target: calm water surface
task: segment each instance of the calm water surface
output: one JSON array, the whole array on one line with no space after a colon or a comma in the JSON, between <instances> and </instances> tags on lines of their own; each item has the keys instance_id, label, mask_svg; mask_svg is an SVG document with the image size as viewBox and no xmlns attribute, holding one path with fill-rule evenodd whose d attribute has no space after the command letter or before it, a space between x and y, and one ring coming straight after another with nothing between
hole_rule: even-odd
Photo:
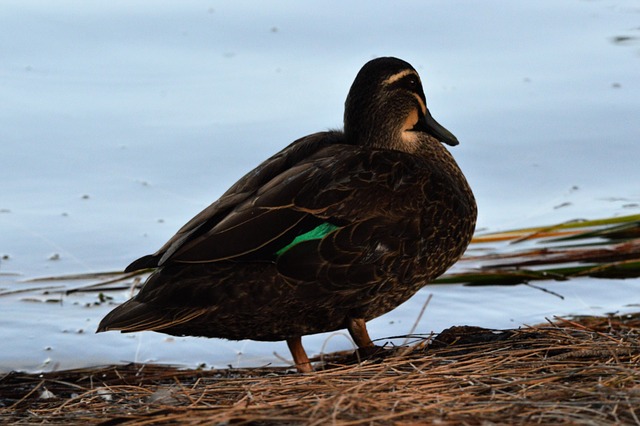
<instances>
[{"instance_id":1,"label":"calm water surface","mask_svg":"<svg viewBox=\"0 0 640 426\"><path fill-rule=\"evenodd\" d=\"M452 151L475 190L480 210L479 229L487 231L640 212L640 71L640 6L634 1L548 1L522 3L490 1L475 5L453 1L405 2L401 4L360 2L177 2L168 5L150 1L62 3L31 1L5 1L0 16L0 100L0 257L0 293L51 285L75 287L87 282L27 283L28 279L44 276L117 270L163 244L181 225L262 160L304 134L341 126L342 106L350 84L361 65L374 56L393 55L411 62L421 73L432 114L462 141ZM240 366L282 363L273 353L289 357L284 343L232 342L191 338L175 338L153 333L93 335L98 322L111 306L98 304L95 292L63 297L35 290L0 296L0 370L48 370L129 361ZM631 310L640 302L639 280L583 280L544 285L565 296L564 300L528 287L483 287L429 286L400 308L370 323L371 334L379 339L409 333L430 294L431 300L416 330L424 334L463 324L502 328L537 323L552 315L587 314ZM352 348L344 333L305 337L308 353ZM131 295L124 291L111 294L120 303Z\"/></svg>"}]
</instances>

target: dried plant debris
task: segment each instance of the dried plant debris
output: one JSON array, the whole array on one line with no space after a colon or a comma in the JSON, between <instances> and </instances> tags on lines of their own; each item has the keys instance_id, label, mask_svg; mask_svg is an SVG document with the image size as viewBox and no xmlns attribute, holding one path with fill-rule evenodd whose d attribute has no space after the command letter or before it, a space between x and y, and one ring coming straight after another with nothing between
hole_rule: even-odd
<instances>
[{"instance_id":1,"label":"dried plant debris","mask_svg":"<svg viewBox=\"0 0 640 426\"><path fill-rule=\"evenodd\" d=\"M592 221L573 221L568 223L546 227L532 228L476 236L465 257L460 261L457 269L463 271L447 274L434 282L441 284L497 285L511 285L543 280L567 280L576 277L611 278L635 278L640 276L640 214Z\"/></svg>"},{"instance_id":2,"label":"dried plant debris","mask_svg":"<svg viewBox=\"0 0 640 426\"><path fill-rule=\"evenodd\" d=\"M99 424L103 425L220 424L335 424L344 425L377 424L388 425L411 424L477 425L486 424L640 424L640 315L556 319L540 326L513 330L488 330L475 327L457 327L446 330L437 336L419 340L411 346L383 350L367 359L348 353L325 357L315 373L299 374L285 368L209 370L184 370L158 365L128 365L37 374L12 373L0 378L0 423L25 424Z\"/></svg>"}]
</instances>

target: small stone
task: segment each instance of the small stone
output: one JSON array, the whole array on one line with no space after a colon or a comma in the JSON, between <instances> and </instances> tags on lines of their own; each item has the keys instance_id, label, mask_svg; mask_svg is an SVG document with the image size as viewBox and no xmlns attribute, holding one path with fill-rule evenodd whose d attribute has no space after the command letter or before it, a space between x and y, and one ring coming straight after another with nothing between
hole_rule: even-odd
<instances>
[{"instance_id":1,"label":"small stone","mask_svg":"<svg viewBox=\"0 0 640 426\"><path fill-rule=\"evenodd\" d=\"M53 393L45 388L40 394L39 397L41 399L51 399L57 397Z\"/></svg>"},{"instance_id":2,"label":"small stone","mask_svg":"<svg viewBox=\"0 0 640 426\"><path fill-rule=\"evenodd\" d=\"M175 405L179 402L174 395L175 391L171 388L160 388L150 395L146 400L147 403L159 403L167 405Z\"/></svg>"}]
</instances>

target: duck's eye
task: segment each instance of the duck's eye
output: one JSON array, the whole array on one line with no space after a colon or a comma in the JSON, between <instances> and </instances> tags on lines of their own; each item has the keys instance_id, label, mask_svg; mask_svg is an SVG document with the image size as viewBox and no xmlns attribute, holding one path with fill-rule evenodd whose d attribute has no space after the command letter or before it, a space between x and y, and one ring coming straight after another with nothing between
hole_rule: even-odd
<instances>
[{"instance_id":1,"label":"duck's eye","mask_svg":"<svg viewBox=\"0 0 640 426\"><path fill-rule=\"evenodd\" d=\"M402 81L402 86L406 89L412 92L418 92L420 89L420 83L417 77L413 76L409 76Z\"/></svg>"}]
</instances>

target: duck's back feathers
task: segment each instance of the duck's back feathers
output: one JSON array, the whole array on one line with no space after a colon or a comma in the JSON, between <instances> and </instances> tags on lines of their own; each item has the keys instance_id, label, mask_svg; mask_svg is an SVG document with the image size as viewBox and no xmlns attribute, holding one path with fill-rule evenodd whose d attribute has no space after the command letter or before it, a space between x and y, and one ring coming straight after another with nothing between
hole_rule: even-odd
<instances>
[{"instance_id":1,"label":"duck's back feathers","mask_svg":"<svg viewBox=\"0 0 640 426\"><path fill-rule=\"evenodd\" d=\"M185 246L193 247L215 234L210 231L227 217L239 206L256 195L262 187L276 177L290 170L295 165L324 147L334 144L346 144L342 132L330 131L316 133L297 140L261 164L238 181L224 193L221 197L190 220L168 241L154 254L141 257L126 267L125 272L130 272L142 269L159 267L173 259L177 261L204 261L200 256L194 256L194 252L187 256ZM242 247L229 247L228 252L215 254L209 260L224 257L235 257L252 248ZM252 223L259 227L262 222L258 219ZM244 240L248 237L244 233L238 240ZM178 258L175 252L181 252L184 257ZM229 244L228 240L221 245L225 246ZM264 236L267 241L273 237ZM272 226L270 229L280 228Z\"/></svg>"}]
</instances>

